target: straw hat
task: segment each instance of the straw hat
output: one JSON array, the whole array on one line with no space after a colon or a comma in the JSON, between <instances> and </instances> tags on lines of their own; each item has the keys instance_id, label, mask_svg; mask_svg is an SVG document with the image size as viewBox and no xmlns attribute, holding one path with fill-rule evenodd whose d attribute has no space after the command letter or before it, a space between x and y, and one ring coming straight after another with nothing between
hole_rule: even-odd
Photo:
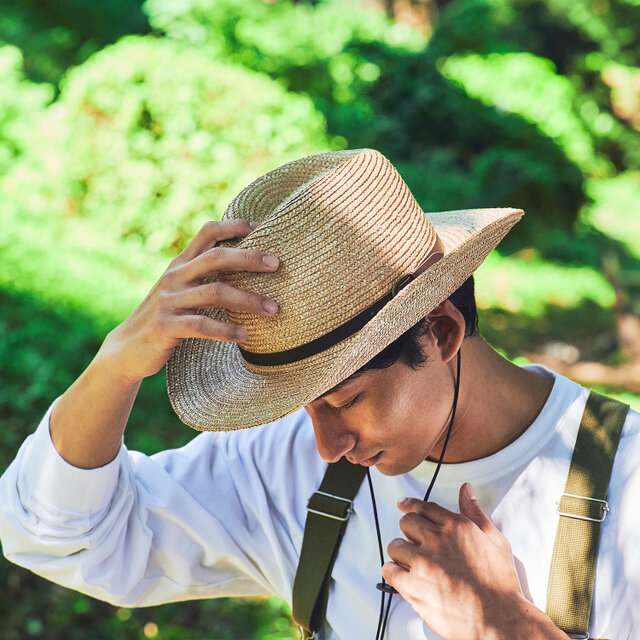
<instances>
[{"instance_id":1,"label":"straw hat","mask_svg":"<svg viewBox=\"0 0 640 640\"><path fill-rule=\"evenodd\" d=\"M394 166L378 151L367 148L315 154L292 161L258 178L239 193L226 210L224 219L245 218L262 224L245 238L221 244L270 252L280 258L280 268L273 273L227 272L216 274L216 278L238 288L253 291L278 302L279 314L269 317L221 309L201 309L197 312L242 326L250 332L247 340L240 344L193 338L184 339L175 349L167 365L167 385L171 404L182 421L197 430L232 430L265 424L291 413L348 377L453 293L465 281L520 218L523 210L507 208L475 209L424 214Z\"/></svg>"}]
</instances>

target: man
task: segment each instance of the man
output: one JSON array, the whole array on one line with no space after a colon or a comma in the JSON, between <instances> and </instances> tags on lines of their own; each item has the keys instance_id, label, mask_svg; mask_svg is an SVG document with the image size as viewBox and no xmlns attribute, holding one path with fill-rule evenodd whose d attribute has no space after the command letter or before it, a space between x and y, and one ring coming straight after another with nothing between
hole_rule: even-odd
<instances>
[{"instance_id":1,"label":"man","mask_svg":"<svg viewBox=\"0 0 640 640\"><path fill-rule=\"evenodd\" d=\"M342 457L369 470L370 487L360 487L333 572L324 638L376 638L380 575L401 594L393 598L384 637L394 639L567 638L543 611L558 517L555 503L562 495L588 391L541 366L518 367L501 357L477 333L471 274L523 213L514 209L482 209L424 215L393 166L378 151L362 149L313 155L280 167L252 183L231 203L222 222L206 224L173 262L138 308L109 334L87 370L53 405L1 480L1 536L6 557L56 582L125 607L227 595L275 594L289 601L302 545L308 497L318 488L328 465ZM639 519L634 500L639 495L640 415L628 413L607 494L611 512L603 524L590 628L591 637L635 638L640 632L636 601L640 594ZM121 438L141 381L167 364L169 396L180 419L197 429L219 431L200 435L184 448L150 457L126 450ZM428 503L422 498L445 453ZM389 555L381 569L378 546L384 545Z\"/></svg>"}]
</instances>

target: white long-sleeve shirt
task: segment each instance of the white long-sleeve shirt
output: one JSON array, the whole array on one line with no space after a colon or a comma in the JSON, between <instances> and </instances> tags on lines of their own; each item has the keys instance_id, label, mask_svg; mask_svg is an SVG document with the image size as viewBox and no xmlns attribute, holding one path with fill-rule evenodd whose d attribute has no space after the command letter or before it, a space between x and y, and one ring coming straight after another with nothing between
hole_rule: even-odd
<instances>
[{"instance_id":1,"label":"white long-sleeve shirt","mask_svg":"<svg viewBox=\"0 0 640 640\"><path fill-rule=\"evenodd\" d=\"M49 433L50 408L34 434L28 437L0 481L0 537L6 558L55 582L121 606L142 606L186 599L265 594L275 594L289 602L303 537L307 499L318 488L326 467L317 452L311 422L304 409L257 429L199 434L185 447L149 456L122 447L115 460L98 469L84 470L66 464L52 445ZM573 447L589 391L541 366L529 366L540 374L556 378L550 396L535 422L513 443L487 458L443 466L430 499L457 512L458 489L470 480L482 507L511 542L520 581L526 595L541 609L545 608L547 583L557 524L556 502L564 490ZM640 414L632 411L626 420L607 497L611 508L602 528L590 631L592 637L628 640L640 637ZM380 567L371 500L366 481L359 491L333 573L325 637L332 640L374 637L378 618ZM397 500L405 496L422 497L436 466L427 460L409 473L388 478L371 468L384 546L394 537L401 537ZM431 640L438 637L399 596L395 596L386 636L392 640Z\"/></svg>"}]
</instances>

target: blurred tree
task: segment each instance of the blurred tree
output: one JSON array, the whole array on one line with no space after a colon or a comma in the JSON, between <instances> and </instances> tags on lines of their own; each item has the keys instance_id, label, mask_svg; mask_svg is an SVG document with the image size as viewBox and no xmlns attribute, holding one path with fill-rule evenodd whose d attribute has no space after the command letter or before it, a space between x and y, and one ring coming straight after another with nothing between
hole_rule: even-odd
<instances>
[{"instance_id":1,"label":"blurred tree","mask_svg":"<svg viewBox=\"0 0 640 640\"><path fill-rule=\"evenodd\" d=\"M0 83L2 87L0 94L0 178L5 174L26 150L28 143L29 133L36 124L46 106L53 98L53 87L49 85L35 85L24 77L22 66L23 60L20 50L13 46L0 46Z\"/></svg>"},{"instance_id":2,"label":"blurred tree","mask_svg":"<svg viewBox=\"0 0 640 640\"><path fill-rule=\"evenodd\" d=\"M326 0L315 7L282 0L270 6L259 0L192 0L179 6L167 0L148 0L145 7L152 25L172 37L271 75L291 90L311 96L318 109L325 114L330 132L345 137L350 147L369 146L378 148L395 162L425 210L517 204L530 214L513 232L510 243L544 237L550 226L570 227L586 197L582 190L583 171L567 152L565 139L541 128L539 123L494 97L505 84L501 72L486 75L489 85L480 100L455 78L443 76L442 64L456 50L464 51L499 42L499 21L492 21L492 12L498 11L489 2L453 3L441 15L430 40L406 25L389 22L382 12L364 8L363 3ZM575 91L568 82L559 96L540 95L537 87L523 82L518 87L524 102L547 103L547 113L557 110L567 122L583 122L571 112ZM503 3L503 13L513 16L513 8ZM547 77L560 81L553 69L548 70ZM584 132L587 146L591 143L591 132ZM453 11L460 19L447 16ZM472 61L460 62L470 68Z\"/></svg>"},{"instance_id":3,"label":"blurred tree","mask_svg":"<svg viewBox=\"0 0 640 640\"><path fill-rule=\"evenodd\" d=\"M383 10L390 19L408 24L426 34L430 33L432 20L438 9L437 4L434 0L368 0L368 4L372 6L377 5Z\"/></svg>"},{"instance_id":4,"label":"blurred tree","mask_svg":"<svg viewBox=\"0 0 640 640\"><path fill-rule=\"evenodd\" d=\"M28 182L31 192L39 192L40 202L34 207L45 215L52 210L92 220L94 232L109 238L139 237L148 251L175 251L208 219L220 217L231 198L252 180L277 165L300 156L327 149L332 143L326 136L326 123L307 96L291 95L270 78L237 65L215 61L204 52L181 43L147 36L129 36L97 53L65 77L59 100L49 109L43 127L49 134L33 145L31 158L15 170L9 182L14 193L21 191Z\"/></svg>"}]
</instances>

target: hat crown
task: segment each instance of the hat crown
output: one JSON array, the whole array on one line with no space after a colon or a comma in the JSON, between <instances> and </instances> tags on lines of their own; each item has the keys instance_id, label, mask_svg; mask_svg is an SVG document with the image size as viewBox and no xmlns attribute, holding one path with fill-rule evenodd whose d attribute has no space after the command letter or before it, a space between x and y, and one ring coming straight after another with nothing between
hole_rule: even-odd
<instances>
[{"instance_id":1,"label":"hat crown","mask_svg":"<svg viewBox=\"0 0 640 640\"><path fill-rule=\"evenodd\" d=\"M240 248L257 249L279 256L281 267L274 273L226 272L217 274L217 278L237 288L252 291L277 301L280 312L271 318L227 309L228 321L248 329L250 337L241 344L245 350L257 353L271 353L288 350L316 339L346 322L388 293L394 280L401 276L412 273L428 254L436 241L435 231L398 172L385 156L373 149L358 149L318 154L288 163L266 174L246 187L231 203L225 213L224 219L244 218L260 222L262 226L245 238L224 244Z\"/></svg>"}]
</instances>

